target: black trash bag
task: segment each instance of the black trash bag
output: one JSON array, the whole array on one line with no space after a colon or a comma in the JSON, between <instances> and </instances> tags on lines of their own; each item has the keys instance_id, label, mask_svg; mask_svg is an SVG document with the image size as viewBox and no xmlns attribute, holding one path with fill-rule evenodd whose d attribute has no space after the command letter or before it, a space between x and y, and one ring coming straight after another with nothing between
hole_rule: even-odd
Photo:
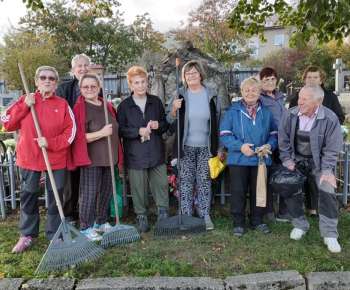
<instances>
[{"instance_id":1,"label":"black trash bag","mask_svg":"<svg viewBox=\"0 0 350 290\"><path fill-rule=\"evenodd\" d=\"M311 164L305 160L297 162L295 167L293 171L285 167L281 164L277 165L272 171L270 176L269 183L274 189L276 193L280 194L283 198L289 197L301 189L303 185L307 178L307 176L311 169Z\"/></svg>"}]
</instances>

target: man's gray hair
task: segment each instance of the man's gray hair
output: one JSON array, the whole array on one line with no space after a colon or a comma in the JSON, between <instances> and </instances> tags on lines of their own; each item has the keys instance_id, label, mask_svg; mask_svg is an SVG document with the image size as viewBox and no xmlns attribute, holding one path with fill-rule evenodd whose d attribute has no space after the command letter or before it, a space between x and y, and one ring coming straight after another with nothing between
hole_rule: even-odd
<instances>
[{"instance_id":1,"label":"man's gray hair","mask_svg":"<svg viewBox=\"0 0 350 290\"><path fill-rule=\"evenodd\" d=\"M43 71L50 71L54 72L56 79L57 83L59 80L59 75L55 68L51 66L42 66L37 69L35 74L35 78L39 78L40 72Z\"/></svg>"},{"instance_id":2,"label":"man's gray hair","mask_svg":"<svg viewBox=\"0 0 350 290\"><path fill-rule=\"evenodd\" d=\"M301 91L305 89L312 89L313 93L313 96L315 101L319 99L324 99L324 91L320 85L314 84L307 84L309 85L305 85L301 90Z\"/></svg>"},{"instance_id":3,"label":"man's gray hair","mask_svg":"<svg viewBox=\"0 0 350 290\"><path fill-rule=\"evenodd\" d=\"M90 57L89 57L85 54L77 54L79 55L75 55L72 60L71 63L72 68L76 67L75 66L75 63L77 59L82 58L82 57L88 60L89 66L91 66L91 61Z\"/></svg>"}]
</instances>

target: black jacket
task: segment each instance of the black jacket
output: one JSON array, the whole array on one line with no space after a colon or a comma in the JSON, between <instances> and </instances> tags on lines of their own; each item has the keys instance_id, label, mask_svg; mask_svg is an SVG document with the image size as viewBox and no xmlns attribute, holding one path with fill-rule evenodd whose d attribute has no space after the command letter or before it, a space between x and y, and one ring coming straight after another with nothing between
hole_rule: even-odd
<instances>
[{"instance_id":1,"label":"black jacket","mask_svg":"<svg viewBox=\"0 0 350 290\"><path fill-rule=\"evenodd\" d=\"M141 109L137 106L132 97L133 92L129 97L122 101L118 107L117 112L117 120L119 124L119 132L120 136L123 140L124 154L124 158L127 168L132 169L145 169L161 165L165 163L165 148L162 134L166 132L169 126L166 120L164 107L160 99L156 96L147 94L147 99L145 109L145 115L143 116ZM158 121L159 125L158 130L152 130L149 140L142 143L140 138L139 131L140 127L146 127L148 122L151 121Z\"/></svg>"},{"instance_id":2,"label":"black jacket","mask_svg":"<svg viewBox=\"0 0 350 290\"><path fill-rule=\"evenodd\" d=\"M59 84L55 91L55 94L60 97L65 99L68 103L72 110L77 100L81 93L79 89L78 91L79 85L78 86L79 81L78 80L75 76L74 79L69 81L63 82ZM102 88L101 89L98 96L103 97ZM78 90L75 90L75 86L76 88Z\"/></svg>"},{"instance_id":3,"label":"black jacket","mask_svg":"<svg viewBox=\"0 0 350 290\"><path fill-rule=\"evenodd\" d=\"M328 108L334 112L337 116L340 123L342 125L345 119L345 115L344 114L341 106L338 99L337 95L332 92L331 90L326 88L322 85L321 86L325 93L322 105ZM298 105L299 93L297 93L291 100L289 105L289 109L293 107Z\"/></svg>"}]
</instances>

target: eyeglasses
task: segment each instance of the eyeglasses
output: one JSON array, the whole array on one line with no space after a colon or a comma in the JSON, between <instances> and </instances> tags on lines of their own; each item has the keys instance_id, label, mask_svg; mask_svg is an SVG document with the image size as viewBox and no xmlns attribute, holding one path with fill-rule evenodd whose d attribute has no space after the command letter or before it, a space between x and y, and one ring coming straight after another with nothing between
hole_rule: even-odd
<instances>
[{"instance_id":1,"label":"eyeglasses","mask_svg":"<svg viewBox=\"0 0 350 290\"><path fill-rule=\"evenodd\" d=\"M186 78L187 77L194 76L200 73L198 72L194 72L190 73L185 73Z\"/></svg>"},{"instance_id":2,"label":"eyeglasses","mask_svg":"<svg viewBox=\"0 0 350 290\"><path fill-rule=\"evenodd\" d=\"M55 81L56 81L56 77L48 76L48 77L44 75L42 76L37 77L42 81L45 81L47 79L52 82Z\"/></svg>"},{"instance_id":3,"label":"eyeglasses","mask_svg":"<svg viewBox=\"0 0 350 290\"><path fill-rule=\"evenodd\" d=\"M271 78L273 79L267 79L262 81L264 84L273 83L277 81L277 79L275 78Z\"/></svg>"},{"instance_id":4,"label":"eyeglasses","mask_svg":"<svg viewBox=\"0 0 350 290\"><path fill-rule=\"evenodd\" d=\"M82 86L81 89L86 90L90 90L88 89L95 90L99 87L96 85L92 85L88 86L90 85L84 85L86 86Z\"/></svg>"}]
</instances>

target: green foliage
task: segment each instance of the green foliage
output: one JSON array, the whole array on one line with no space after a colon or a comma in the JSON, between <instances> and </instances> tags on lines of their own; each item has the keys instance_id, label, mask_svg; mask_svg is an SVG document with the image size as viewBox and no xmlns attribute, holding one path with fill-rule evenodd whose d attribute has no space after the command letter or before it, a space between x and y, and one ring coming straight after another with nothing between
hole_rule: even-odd
<instances>
[{"instance_id":1,"label":"green foliage","mask_svg":"<svg viewBox=\"0 0 350 290\"><path fill-rule=\"evenodd\" d=\"M51 36L41 30L33 31L23 28L17 28L11 27L4 36L3 39L4 44L0 45L0 74L2 73L6 78L11 89L24 89L18 67L18 63L21 62L23 66L29 87L32 92L35 90L34 78L36 69L40 66L45 65L49 65L55 67L60 74L66 70L60 56L61 56L57 50L56 41L50 37Z\"/></svg>"},{"instance_id":2,"label":"green foliage","mask_svg":"<svg viewBox=\"0 0 350 290\"><path fill-rule=\"evenodd\" d=\"M263 0L254 0L248 1L244 0L240 0L236 8L229 17L229 27L232 29L249 37L258 34L260 39L265 43L264 32L265 21L270 17L279 17L274 25L282 25L286 27L292 27L293 31L290 41L290 45L303 50L307 48L307 45L310 40L314 40L319 44L327 43L334 39L339 47L343 42L343 38L350 34L350 20L349 5L348 1L322 0L300 0L296 6L293 6L293 2L282 0L269 1Z\"/></svg>"},{"instance_id":3,"label":"green foliage","mask_svg":"<svg viewBox=\"0 0 350 290\"><path fill-rule=\"evenodd\" d=\"M195 47L208 54L214 59L218 61L226 67L232 67L232 63L248 56L249 52L244 53L236 51L238 46L243 43L243 39L238 35L236 30L232 30L228 29L227 18L236 4L236 0L203 0L199 7L190 11L186 24L182 23L178 29L171 29L170 34L178 41L183 42L190 39Z\"/></svg>"},{"instance_id":4,"label":"green foliage","mask_svg":"<svg viewBox=\"0 0 350 290\"><path fill-rule=\"evenodd\" d=\"M11 147L12 151L14 152L17 145L17 142L13 139L8 139L3 141L6 147L6 148Z\"/></svg>"},{"instance_id":5,"label":"green foliage","mask_svg":"<svg viewBox=\"0 0 350 290\"><path fill-rule=\"evenodd\" d=\"M29 30L33 31L42 30L49 34L53 39L56 39L57 49L62 55L68 70L70 61L73 55L81 53L85 53L92 58L93 63L102 64L105 70L112 72L125 69L126 64L140 57L146 49L157 52L162 51L163 36L158 32L153 30L152 23L147 14L138 16L132 25L128 26L124 24L123 14L118 11L114 15L106 18L105 10L95 10L96 7L84 3L92 1L70 0L58 0L47 4L45 13L37 9L34 13L30 11L25 17L21 19L21 23L27 26ZM100 0L101 3L108 4L110 8L119 6L118 2L114 0Z\"/></svg>"}]
</instances>

